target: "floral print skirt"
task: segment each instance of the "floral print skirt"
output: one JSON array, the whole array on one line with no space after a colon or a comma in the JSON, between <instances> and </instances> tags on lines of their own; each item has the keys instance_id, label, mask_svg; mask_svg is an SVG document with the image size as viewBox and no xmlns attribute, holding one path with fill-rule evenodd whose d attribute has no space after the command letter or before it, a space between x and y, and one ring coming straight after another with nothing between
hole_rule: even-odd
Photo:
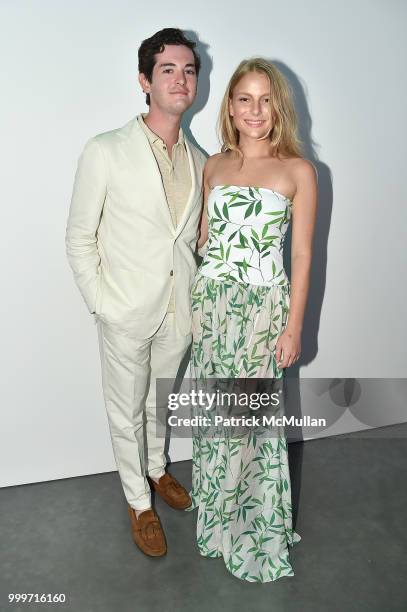
<instances>
[{"instance_id":1,"label":"floral print skirt","mask_svg":"<svg viewBox=\"0 0 407 612\"><path fill-rule=\"evenodd\" d=\"M227 569L236 577L251 582L268 582L294 574L290 561L288 548L302 539L292 528L291 490L287 448L283 427L278 427L273 434L248 429L237 435L221 429L214 435L208 435L206 427L196 426L193 431L192 486L192 505L188 510L198 509L197 526L197 543L200 554L207 557L223 557ZM191 360L191 380L222 378L227 379L264 378L282 380L283 372L277 365L274 353L276 341L285 328L289 307L289 286L260 286L206 277L198 272L191 290L193 318L193 340Z\"/></svg>"}]
</instances>

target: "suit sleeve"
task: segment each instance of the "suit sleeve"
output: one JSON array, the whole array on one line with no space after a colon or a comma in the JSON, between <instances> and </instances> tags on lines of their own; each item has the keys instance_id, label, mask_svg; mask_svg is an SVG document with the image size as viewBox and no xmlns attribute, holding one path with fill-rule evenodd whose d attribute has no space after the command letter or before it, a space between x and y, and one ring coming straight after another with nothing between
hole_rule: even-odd
<instances>
[{"instance_id":1,"label":"suit sleeve","mask_svg":"<svg viewBox=\"0 0 407 612\"><path fill-rule=\"evenodd\" d=\"M204 257L208 249L208 239L201 247L197 249L197 251L198 255L202 258ZM207 160L207 157L201 153L201 160L202 168L202 172Z\"/></svg>"},{"instance_id":2,"label":"suit sleeve","mask_svg":"<svg viewBox=\"0 0 407 612\"><path fill-rule=\"evenodd\" d=\"M86 144L78 161L66 230L66 254L77 285L90 313L95 314L99 277L100 256L97 247L97 232L102 214L107 190L107 184L106 167L103 152L99 143L96 138L92 138Z\"/></svg>"}]
</instances>

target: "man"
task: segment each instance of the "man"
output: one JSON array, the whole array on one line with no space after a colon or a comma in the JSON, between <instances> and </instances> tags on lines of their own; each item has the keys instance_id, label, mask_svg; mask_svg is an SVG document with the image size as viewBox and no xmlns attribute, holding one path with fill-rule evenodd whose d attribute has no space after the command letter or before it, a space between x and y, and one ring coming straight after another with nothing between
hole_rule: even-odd
<instances>
[{"instance_id":1,"label":"man","mask_svg":"<svg viewBox=\"0 0 407 612\"><path fill-rule=\"evenodd\" d=\"M190 290L196 270L195 254L202 197L202 172L206 157L186 139L180 126L182 115L192 104L196 95L200 59L191 41L178 29L167 28L144 40L139 49L139 82L146 95L148 113L138 115L121 128L97 135L87 142L78 163L66 234L67 256L76 281L89 310L97 322L101 358L103 390L114 454L127 502L134 541L149 556L163 556L167 550L165 538L159 518L151 506L151 486L173 508L184 509L192 503L187 491L165 470L164 439L156 437L156 378L174 378L191 342ZM144 454L144 432L146 436L148 452ZM143 425L144 408L147 421Z\"/></svg>"}]
</instances>

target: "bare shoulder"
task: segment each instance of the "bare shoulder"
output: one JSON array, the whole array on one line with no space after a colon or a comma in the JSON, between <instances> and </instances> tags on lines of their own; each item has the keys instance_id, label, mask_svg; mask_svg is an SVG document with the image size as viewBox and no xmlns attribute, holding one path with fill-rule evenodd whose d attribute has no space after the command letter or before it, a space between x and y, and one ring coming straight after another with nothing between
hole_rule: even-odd
<instances>
[{"instance_id":1,"label":"bare shoulder","mask_svg":"<svg viewBox=\"0 0 407 612\"><path fill-rule=\"evenodd\" d=\"M294 210L298 211L299 210L307 211L307 215L316 208L318 196L318 179L316 167L312 162L302 157L293 159L292 158L291 175L296 185L296 192L294 198Z\"/></svg>"},{"instance_id":2,"label":"bare shoulder","mask_svg":"<svg viewBox=\"0 0 407 612\"><path fill-rule=\"evenodd\" d=\"M204 171L204 175L207 182L210 182L211 176L213 175L215 168L219 168L220 164L224 163L226 157L226 153L216 153L208 158L205 165Z\"/></svg>"},{"instance_id":3,"label":"bare shoulder","mask_svg":"<svg viewBox=\"0 0 407 612\"><path fill-rule=\"evenodd\" d=\"M207 159L205 168L210 171L214 166L223 161L226 157L226 153L217 153L212 155Z\"/></svg>"},{"instance_id":4,"label":"bare shoulder","mask_svg":"<svg viewBox=\"0 0 407 612\"><path fill-rule=\"evenodd\" d=\"M307 159L299 157L300 158L293 158L290 160L290 164L293 175L294 180L296 181L297 185L307 183L316 185L318 180L316 168L312 162Z\"/></svg>"}]
</instances>

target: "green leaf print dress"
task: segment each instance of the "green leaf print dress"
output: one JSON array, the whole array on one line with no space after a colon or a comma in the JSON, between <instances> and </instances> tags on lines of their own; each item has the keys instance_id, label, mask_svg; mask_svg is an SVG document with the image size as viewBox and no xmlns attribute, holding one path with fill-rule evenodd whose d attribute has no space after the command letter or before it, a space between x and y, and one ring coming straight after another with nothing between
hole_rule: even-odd
<instances>
[{"instance_id":1,"label":"green leaf print dress","mask_svg":"<svg viewBox=\"0 0 407 612\"><path fill-rule=\"evenodd\" d=\"M283 243L291 215L292 201L272 189L243 186L219 185L212 189L208 198L208 235L207 250L191 289L193 322L192 329L191 379L221 378L226 379L268 378L281 379L284 373L277 365L274 352L276 343L286 325L289 308L289 282L283 266ZM197 543L200 554L209 557L223 557L227 568L235 577L252 582L266 582L294 574L287 549L302 539L292 528L291 490L286 439L283 427L277 427L278 435L264 437L249 431L244 435L207 436L203 427L194 427L193 432L192 485L190 511L198 507L197 528Z\"/></svg>"}]
</instances>

